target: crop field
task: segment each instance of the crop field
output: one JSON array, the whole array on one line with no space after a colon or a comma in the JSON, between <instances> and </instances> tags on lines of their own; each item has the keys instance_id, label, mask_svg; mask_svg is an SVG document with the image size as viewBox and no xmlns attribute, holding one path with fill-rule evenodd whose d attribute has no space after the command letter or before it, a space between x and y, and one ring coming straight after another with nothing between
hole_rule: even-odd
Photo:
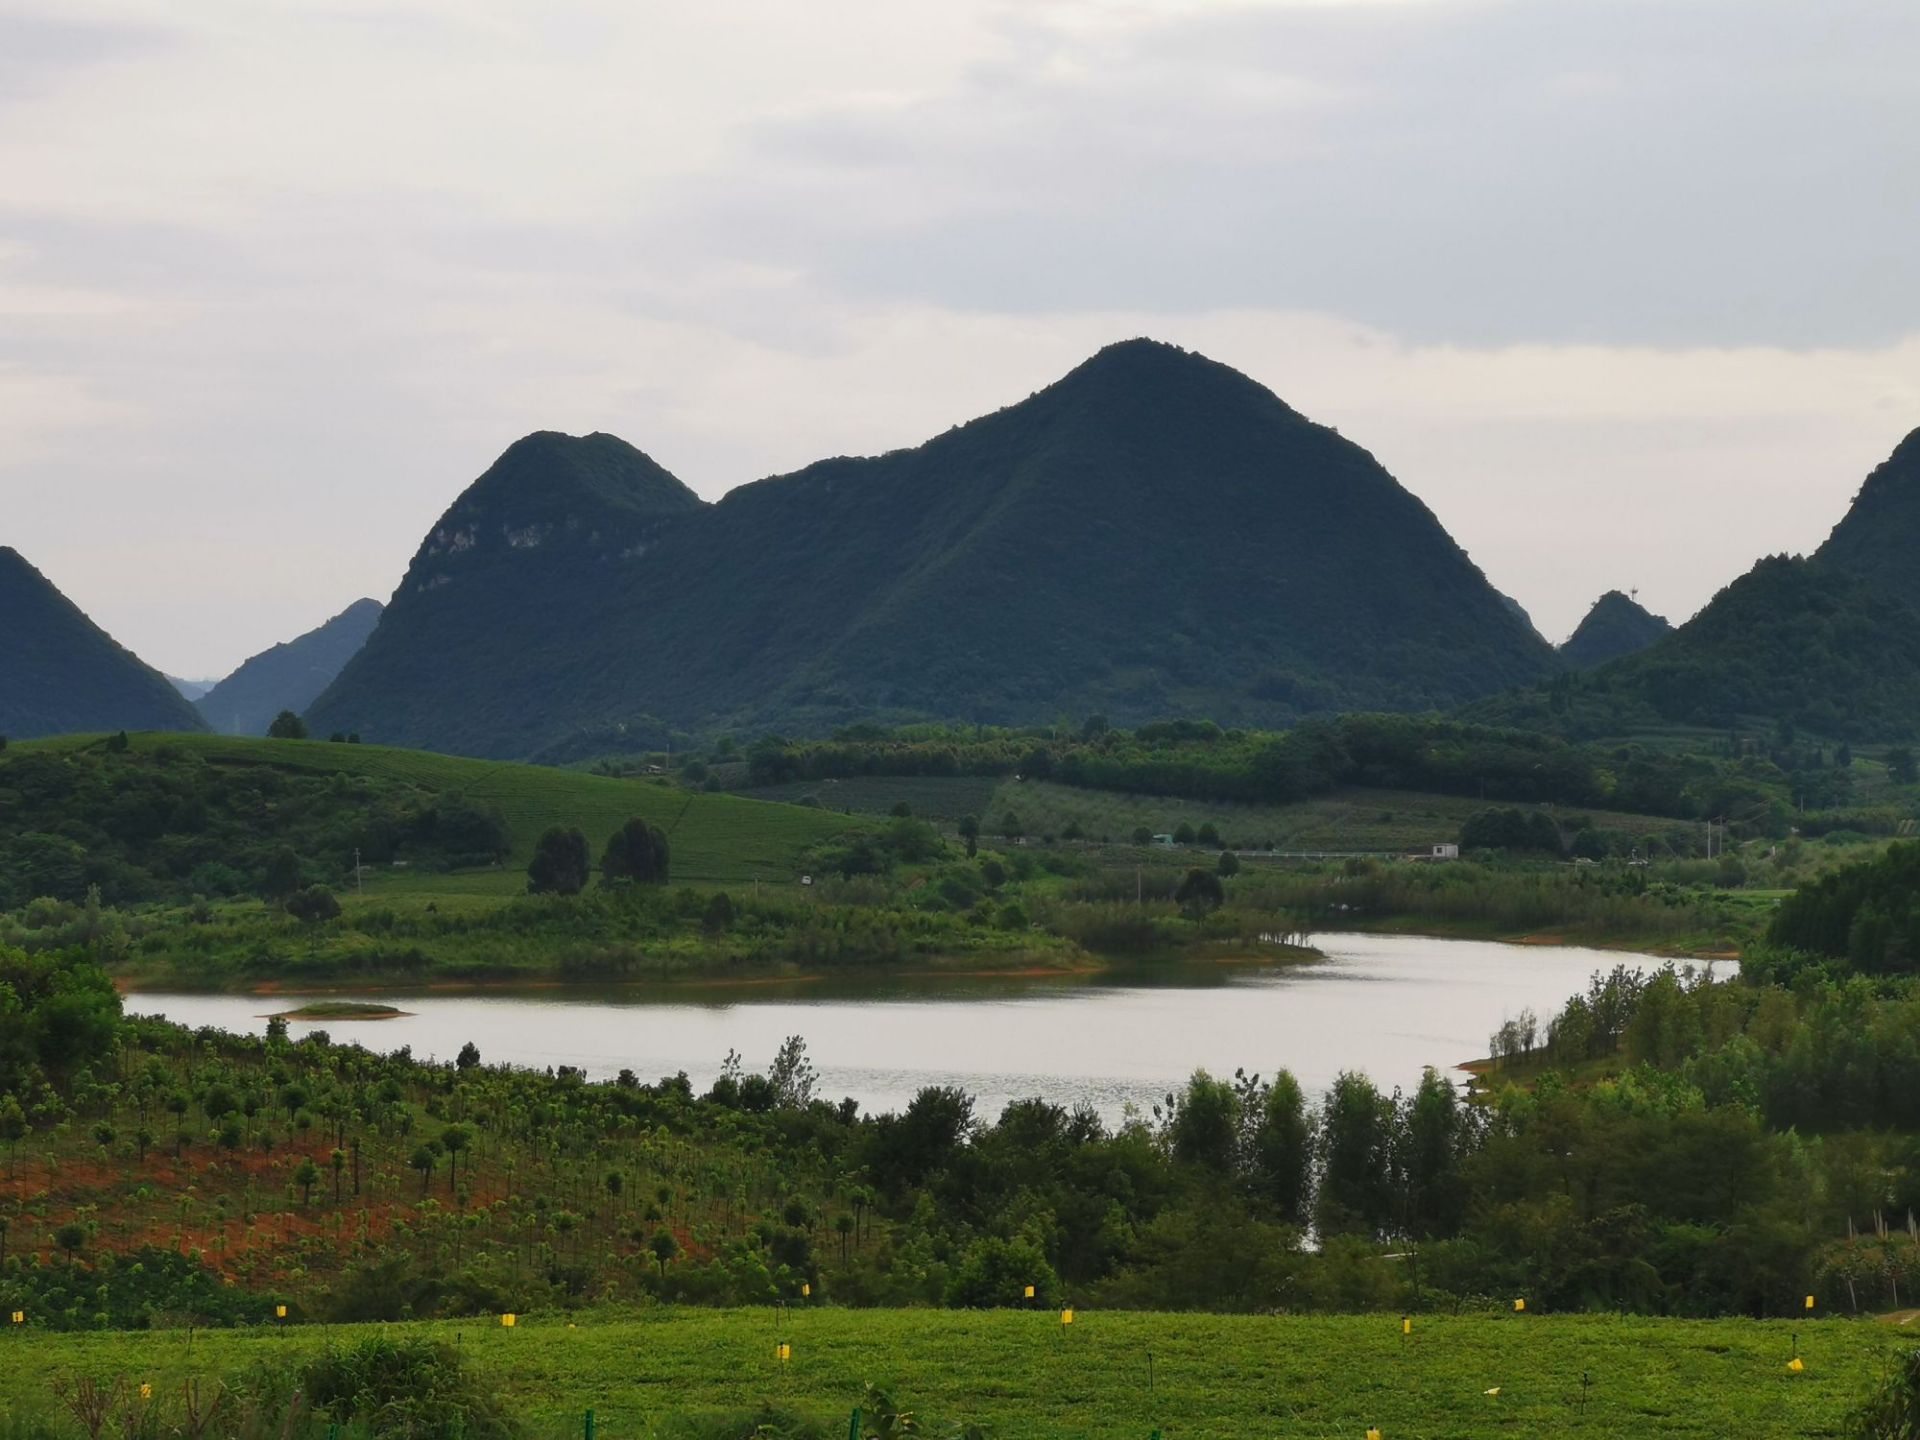
<instances>
[{"instance_id":1,"label":"crop field","mask_svg":"<svg viewBox=\"0 0 1920 1440\"><path fill-rule=\"evenodd\" d=\"M881 815L903 802L917 815L949 823L968 813L978 817L988 837L999 835L1005 815L1012 813L1027 836L1059 835L1074 824L1089 838L1124 842L1141 826L1154 833L1171 833L1182 824L1215 826L1224 843L1235 848L1263 848L1270 843L1289 850L1403 850L1456 839L1462 822L1491 802L1429 793L1353 788L1289 805L1261 806L1190 800L1009 779L874 776L798 782L751 791L754 798L795 802L810 796L829 809ZM1661 834L1685 823L1668 818L1581 809L1599 827Z\"/></svg>"},{"instance_id":2,"label":"crop field","mask_svg":"<svg viewBox=\"0 0 1920 1440\"><path fill-rule=\"evenodd\" d=\"M1875 1321L1758 1322L1493 1315L1414 1318L1409 1336L1396 1315L1277 1317L1082 1311L1066 1329L1055 1312L659 1310L522 1318L513 1329L475 1320L407 1326L456 1344L546 1434L573 1433L590 1407L606 1440L651 1434L674 1417L748 1411L766 1400L838 1431L869 1381L889 1388L935 1434L972 1422L1002 1440L1271 1436L1360 1437L1377 1425L1384 1440L1440 1440L1444 1437L1840 1437L1849 1411L1914 1337ZM59 1376L124 1376L166 1398L188 1378L232 1375L352 1338L367 1327L298 1326L281 1331L34 1333L1 1335L0 1409L50 1410L49 1384ZM789 1363L774 1358L781 1340L791 1345ZM1797 1342L1805 1370L1788 1370Z\"/></svg>"},{"instance_id":3,"label":"crop field","mask_svg":"<svg viewBox=\"0 0 1920 1440\"><path fill-rule=\"evenodd\" d=\"M616 778L530 765L469 759L381 746L175 734L141 734L130 738L136 751L170 747L220 765L267 765L319 773L342 773L394 779L441 793L455 791L500 810L512 835L513 855L503 868L460 875L384 876L379 883L388 894L420 889L500 896L525 890L524 864L539 833L552 824L578 826L596 849L627 819L638 815L670 832L675 881L723 883L757 879L778 883L794 880L800 851L848 828L846 817L810 808L770 804L730 795L697 793L645 780ZM74 748L99 741L97 736L24 743L21 747Z\"/></svg>"},{"instance_id":4,"label":"crop field","mask_svg":"<svg viewBox=\"0 0 1920 1440\"><path fill-rule=\"evenodd\" d=\"M810 799L828 810L884 815L903 802L918 817L951 823L969 814L986 820L1002 782L998 777L859 776L790 782L743 792L757 799L796 804Z\"/></svg>"}]
</instances>

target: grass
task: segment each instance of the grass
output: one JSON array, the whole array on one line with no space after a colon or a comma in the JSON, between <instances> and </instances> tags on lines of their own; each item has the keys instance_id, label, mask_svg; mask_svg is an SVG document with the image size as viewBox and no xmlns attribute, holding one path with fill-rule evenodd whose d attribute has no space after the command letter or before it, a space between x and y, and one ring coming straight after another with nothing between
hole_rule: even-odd
<instances>
[{"instance_id":1,"label":"grass","mask_svg":"<svg viewBox=\"0 0 1920 1440\"><path fill-rule=\"evenodd\" d=\"M524 867L539 833L555 823L582 829L596 851L625 820L638 815L668 831L672 840L675 882L720 884L757 879L778 884L795 880L801 851L849 828L846 817L811 808L767 803L731 795L698 793L641 779L624 779L531 765L478 760L382 746L144 732L129 738L135 750L173 749L216 765L267 765L319 774L344 773L403 781L439 793L456 791L501 811L514 846L508 863L496 869L453 875L397 870L369 877L369 886L386 894L427 892L500 896L525 891ZM23 749L70 750L101 741L99 736L69 736L21 744Z\"/></svg>"},{"instance_id":2,"label":"grass","mask_svg":"<svg viewBox=\"0 0 1920 1440\"><path fill-rule=\"evenodd\" d=\"M437 1322L408 1327L454 1343L529 1417L558 1429L591 1406L606 1440L648 1434L672 1416L746 1410L765 1400L811 1415L837 1434L868 1381L890 1386L940 1434L951 1423L978 1422L999 1440L1131 1437L1353 1436L1377 1424L1385 1440L1495 1436L1821 1437L1845 1435L1844 1418L1912 1336L1870 1321L1769 1322L1636 1319L1599 1316L1417 1316L1407 1338L1396 1315L1279 1317L1081 1311L1065 1333L1053 1312L657 1310L524 1319L510 1331L494 1321ZM377 1327L297 1327L284 1330L0 1335L0 1409L50 1409L49 1381L60 1375L126 1376L170 1395L183 1380L278 1364ZM1805 1372L1788 1372L1797 1334ZM791 1363L773 1358L779 1340L791 1342Z\"/></svg>"},{"instance_id":3,"label":"grass","mask_svg":"<svg viewBox=\"0 0 1920 1440\"><path fill-rule=\"evenodd\" d=\"M810 799L827 810L886 815L903 802L919 817L952 823L969 814L984 820L999 813L991 808L1002 781L995 777L859 776L795 781L743 792L761 800L798 804Z\"/></svg>"},{"instance_id":4,"label":"grass","mask_svg":"<svg viewBox=\"0 0 1920 1440\"><path fill-rule=\"evenodd\" d=\"M1073 823L1089 837L1126 841L1138 827L1169 834L1183 824L1214 824L1225 844L1238 848L1264 847L1269 841L1288 850L1402 851L1456 839L1463 821L1494 802L1421 792L1350 788L1289 805L1242 805L1079 788L1049 782L984 779L875 776L791 783L747 792L760 799L795 802L810 796L829 809L880 815L905 802L915 815L949 823L968 813L979 817L987 834L998 835L1003 816L1012 811L1028 836L1060 835ZM1663 834L1686 823L1672 819L1582 808L1564 812L1589 817L1600 828Z\"/></svg>"}]
</instances>

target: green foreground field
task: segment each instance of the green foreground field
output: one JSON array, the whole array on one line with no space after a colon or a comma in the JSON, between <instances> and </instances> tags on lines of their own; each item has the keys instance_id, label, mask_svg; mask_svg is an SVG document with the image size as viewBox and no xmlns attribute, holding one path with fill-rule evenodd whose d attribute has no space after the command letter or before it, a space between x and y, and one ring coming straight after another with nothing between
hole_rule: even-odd
<instances>
[{"instance_id":1,"label":"green foreground field","mask_svg":"<svg viewBox=\"0 0 1920 1440\"><path fill-rule=\"evenodd\" d=\"M1493 1436L1819 1437L1845 1435L1845 1418L1898 1352L1920 1338L1872 1321L1759 1322L1635 1319L1595 1316L1417 1317L1410 1337L1396 1315L1283 1317L1081 1312L1067 1331L1053 1312L663 1310L524 1319L512 1330L474 1320L404 1327L454 1343L547 1434L567 1434L590 1406L605 1440L652 1434L675 1417L746 1411L765 1401L841 1426L868 1381L887 1386L937 1434L954 1424L978 1423L999 1440L1134 1437L1352 1436L1378 1425L1384 1440ZM297 1326L286 1330L0 1335L0 1405L26 1412L51 1408L50 1384L61 1375L124 1376L164 1398L188 1378L237 1374L381 1328ZM1797 1336L1805 1370L1788 1371ZM791 1363L775 1360L778 1341L791 1343Z\"/></svg>"}]
</instances>

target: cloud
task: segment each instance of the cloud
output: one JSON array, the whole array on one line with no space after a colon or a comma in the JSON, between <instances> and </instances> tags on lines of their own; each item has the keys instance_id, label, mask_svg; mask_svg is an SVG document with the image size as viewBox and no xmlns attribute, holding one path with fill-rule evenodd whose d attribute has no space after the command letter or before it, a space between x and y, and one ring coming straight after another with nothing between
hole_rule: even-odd
<instances>
[{"instance_id":1,"label":"cloud","mask_svg":"<svg viewBox=\"0 0 1920 1440\"><path fill-rule=\"evenodd\" d=\"M749 0L680 7L574 0L533 8L500 0L211 0L189 7L74 0L38 18L0 14L0 495L4 532L130 645L176 673L215 671L394 584L425 527L512 438L536 427L620 432L708 494L827 455L908 445L1041 386L1109 340L1147 332L1215 354L1375 451L1554 635L1603 587L1632 584L1677 619L1766 550L1816 545L1865 473L1920 416L1919 92L1910 84L1920 13L1893 1L1429 0L1358 4L854 0L828 8Z\"/></svg>"}]
</instances>

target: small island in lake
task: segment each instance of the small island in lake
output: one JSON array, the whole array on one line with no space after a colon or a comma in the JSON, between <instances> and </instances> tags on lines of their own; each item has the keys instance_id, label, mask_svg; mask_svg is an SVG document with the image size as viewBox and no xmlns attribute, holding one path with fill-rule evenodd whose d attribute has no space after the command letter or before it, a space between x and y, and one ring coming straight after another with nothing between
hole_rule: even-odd
<instances>
[{"instance_id":1,"label":"small island in lake","mask_svg":"<svg viewBox=\"0 0 1920 1440\"><path fill-rule=\"evenodd\" d=\"M377 1020L406 1017L410 1013L389 1005L367 1002L336 1000L321 1000L308 1003L294 1009L277 1013L267 1018L305 1021L328 1020Z\"/></svg>"}]
</instances>

